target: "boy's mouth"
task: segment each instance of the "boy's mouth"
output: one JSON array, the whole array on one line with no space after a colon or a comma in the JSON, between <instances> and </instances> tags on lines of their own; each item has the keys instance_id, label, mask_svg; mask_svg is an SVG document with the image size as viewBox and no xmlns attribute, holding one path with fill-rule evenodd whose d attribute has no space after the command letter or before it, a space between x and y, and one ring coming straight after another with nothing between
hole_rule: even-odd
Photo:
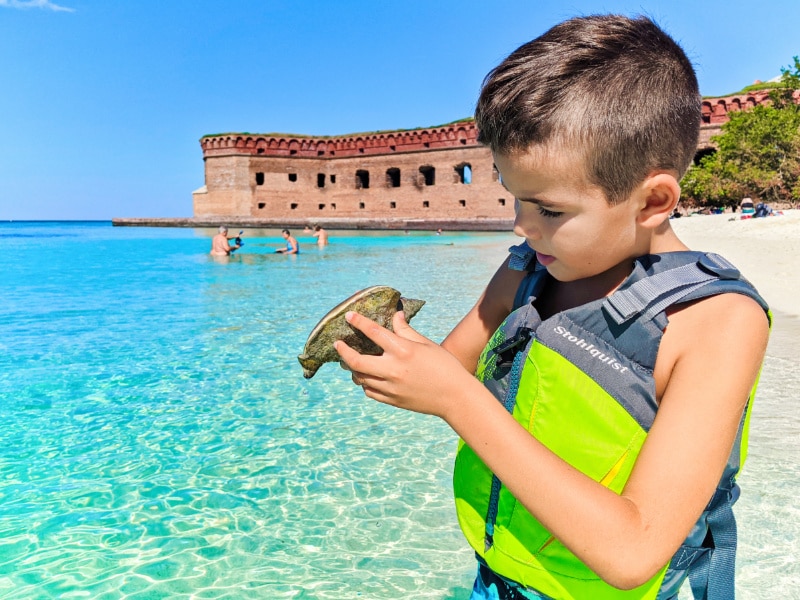
<instances>
[{"instance_id":1,"label":"boy's mouth","mask_svg":"<svg viewBox=\"0 0 800 600\"><path fill-rule=\"evenodd\" d=\"M547 266L556 260L554 256L544 254L537 251L536 254L537 262L543 266Z\"/></svg>"}]
</instances>

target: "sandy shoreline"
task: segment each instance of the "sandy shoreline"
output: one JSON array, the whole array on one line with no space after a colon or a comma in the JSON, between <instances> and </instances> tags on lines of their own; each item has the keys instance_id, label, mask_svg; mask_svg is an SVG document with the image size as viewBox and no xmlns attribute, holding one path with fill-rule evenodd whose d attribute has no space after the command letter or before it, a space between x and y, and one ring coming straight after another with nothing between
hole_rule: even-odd
<instances>
[{"instance_id":1,"label":"sandy shoreline","mask_svg":"<svg viewBox=\"0 0 800 600\"><path fill-rule=\"evenodd\" d=\"M785 358L794 358L797 337L800 333L800 277L795 271L794 257L800 256L800 210L788 210L781 216L741 220L739 213L729 214L685 217L671 221L673 228L681 240L692 249L717 253L730 260L759 291L769 304L775 316L775 320L768 353Z\"/></svg>"},{"instance_id":2,"label":"sandy shoreline","mask_svg":"<svg viewBox=\"0 0 800 600\"><path fill-rule=\"evenodd\" d=\"M741 220L739 213L689 217L672 220L671 224L679 238L693 250L710 251L722 255L735 264L744 275L760 292L774 310L800 317L800 278L795 271L794 258L800 255L800 210L789 210L782 216Z\"/></svg>"}]
</instances>

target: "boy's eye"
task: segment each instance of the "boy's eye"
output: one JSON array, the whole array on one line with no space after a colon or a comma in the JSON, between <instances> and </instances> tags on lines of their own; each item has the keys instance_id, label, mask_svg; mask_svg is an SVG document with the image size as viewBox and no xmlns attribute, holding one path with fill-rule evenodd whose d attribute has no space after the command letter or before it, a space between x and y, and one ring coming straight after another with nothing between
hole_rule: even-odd
<instances>
[{"instance_id":1,"label":"boy's eye","mask_svg":"<svg viewBox=\"0 0 800 600\"><path fill-rule=\"evenodd\" d=\"M549 210L539 205L538 208L539 211L542 216L550 218L555 218L559 217L564 214L561 212L557 212Z\"/></svg>"}]
</instances>

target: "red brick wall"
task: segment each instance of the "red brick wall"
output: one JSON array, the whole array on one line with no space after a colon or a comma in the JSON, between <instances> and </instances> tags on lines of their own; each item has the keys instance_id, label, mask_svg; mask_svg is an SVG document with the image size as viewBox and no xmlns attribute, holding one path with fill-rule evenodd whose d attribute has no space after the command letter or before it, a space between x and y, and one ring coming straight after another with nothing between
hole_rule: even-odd
<instances>
[{"instance_id":1,"label":"red brick wall","mask_svg":"<svg viewBox=\"0 0 800 600\"><path fill-rule=\"evenodd\" d=\"M323 220L329 218L466 219L474 218L513 219L513 198L499 183L490 151L477 143L474 121L431 129L359 135L335 138L304 138L285 136L253 136L241 134L207 137L201 140L205 162L205 187L194 194L194 213L196 217L227 216ZM466 164L471 171L471 182L463 182L459 172ZM399 186L394 186L388 170L399 170ZM428 185L420 168L433 172L433 183ZM368 173L368 188L362 176L359 180L357 172Z\"/></svg>"}]
</instances>

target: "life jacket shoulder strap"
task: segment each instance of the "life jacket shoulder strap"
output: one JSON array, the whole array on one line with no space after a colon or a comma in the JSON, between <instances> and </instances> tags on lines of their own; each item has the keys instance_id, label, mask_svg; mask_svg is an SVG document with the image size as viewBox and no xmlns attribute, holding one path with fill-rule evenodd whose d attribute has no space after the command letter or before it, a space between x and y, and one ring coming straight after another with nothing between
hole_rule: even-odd
<instances>
[{"instance_id":1,"label":"life jacket shoulder strap","mask_svg":"<svg viewBox=\"0 0 800 600\"><path fill-rule=\"evenodd\" d=\"M660 316L670 305L728 292L741 293L754 299L767 311L766 303L735 267L729 261L718 255L710 253L698 253L696 259L676 267L666 269L639 279L622 288L603 301L603 309L614 322L620 325L632 319L650 320Z\"/></svg>"},{"instance_id":2,"label":"life jacket shoulder strap","mask_svg":"<svg viewBox=\"0 0 800 600\"><path fill-rule=\"evenodd\" d=\"M535 261L535 252L524 242L509 248L510 257L508 266L511 270L522 271L531 271L534 269Z\"/></svg>"},{"instance_id":3,"label":"life jacket shoulder strap","mask_svg":"<svg viewBox=\"0 0 800 600\"><path fill-rule=\"evenodd\" d=\"M508 268L512 270L521 271L527 271L527 273L519 285L514 300L513 311L528 303L531 296L536 296L545 279L546 271L542 266L538 264L535 258L535 252L524 242L509 249L510 256Z\"/></svg>"}]
</instances>

